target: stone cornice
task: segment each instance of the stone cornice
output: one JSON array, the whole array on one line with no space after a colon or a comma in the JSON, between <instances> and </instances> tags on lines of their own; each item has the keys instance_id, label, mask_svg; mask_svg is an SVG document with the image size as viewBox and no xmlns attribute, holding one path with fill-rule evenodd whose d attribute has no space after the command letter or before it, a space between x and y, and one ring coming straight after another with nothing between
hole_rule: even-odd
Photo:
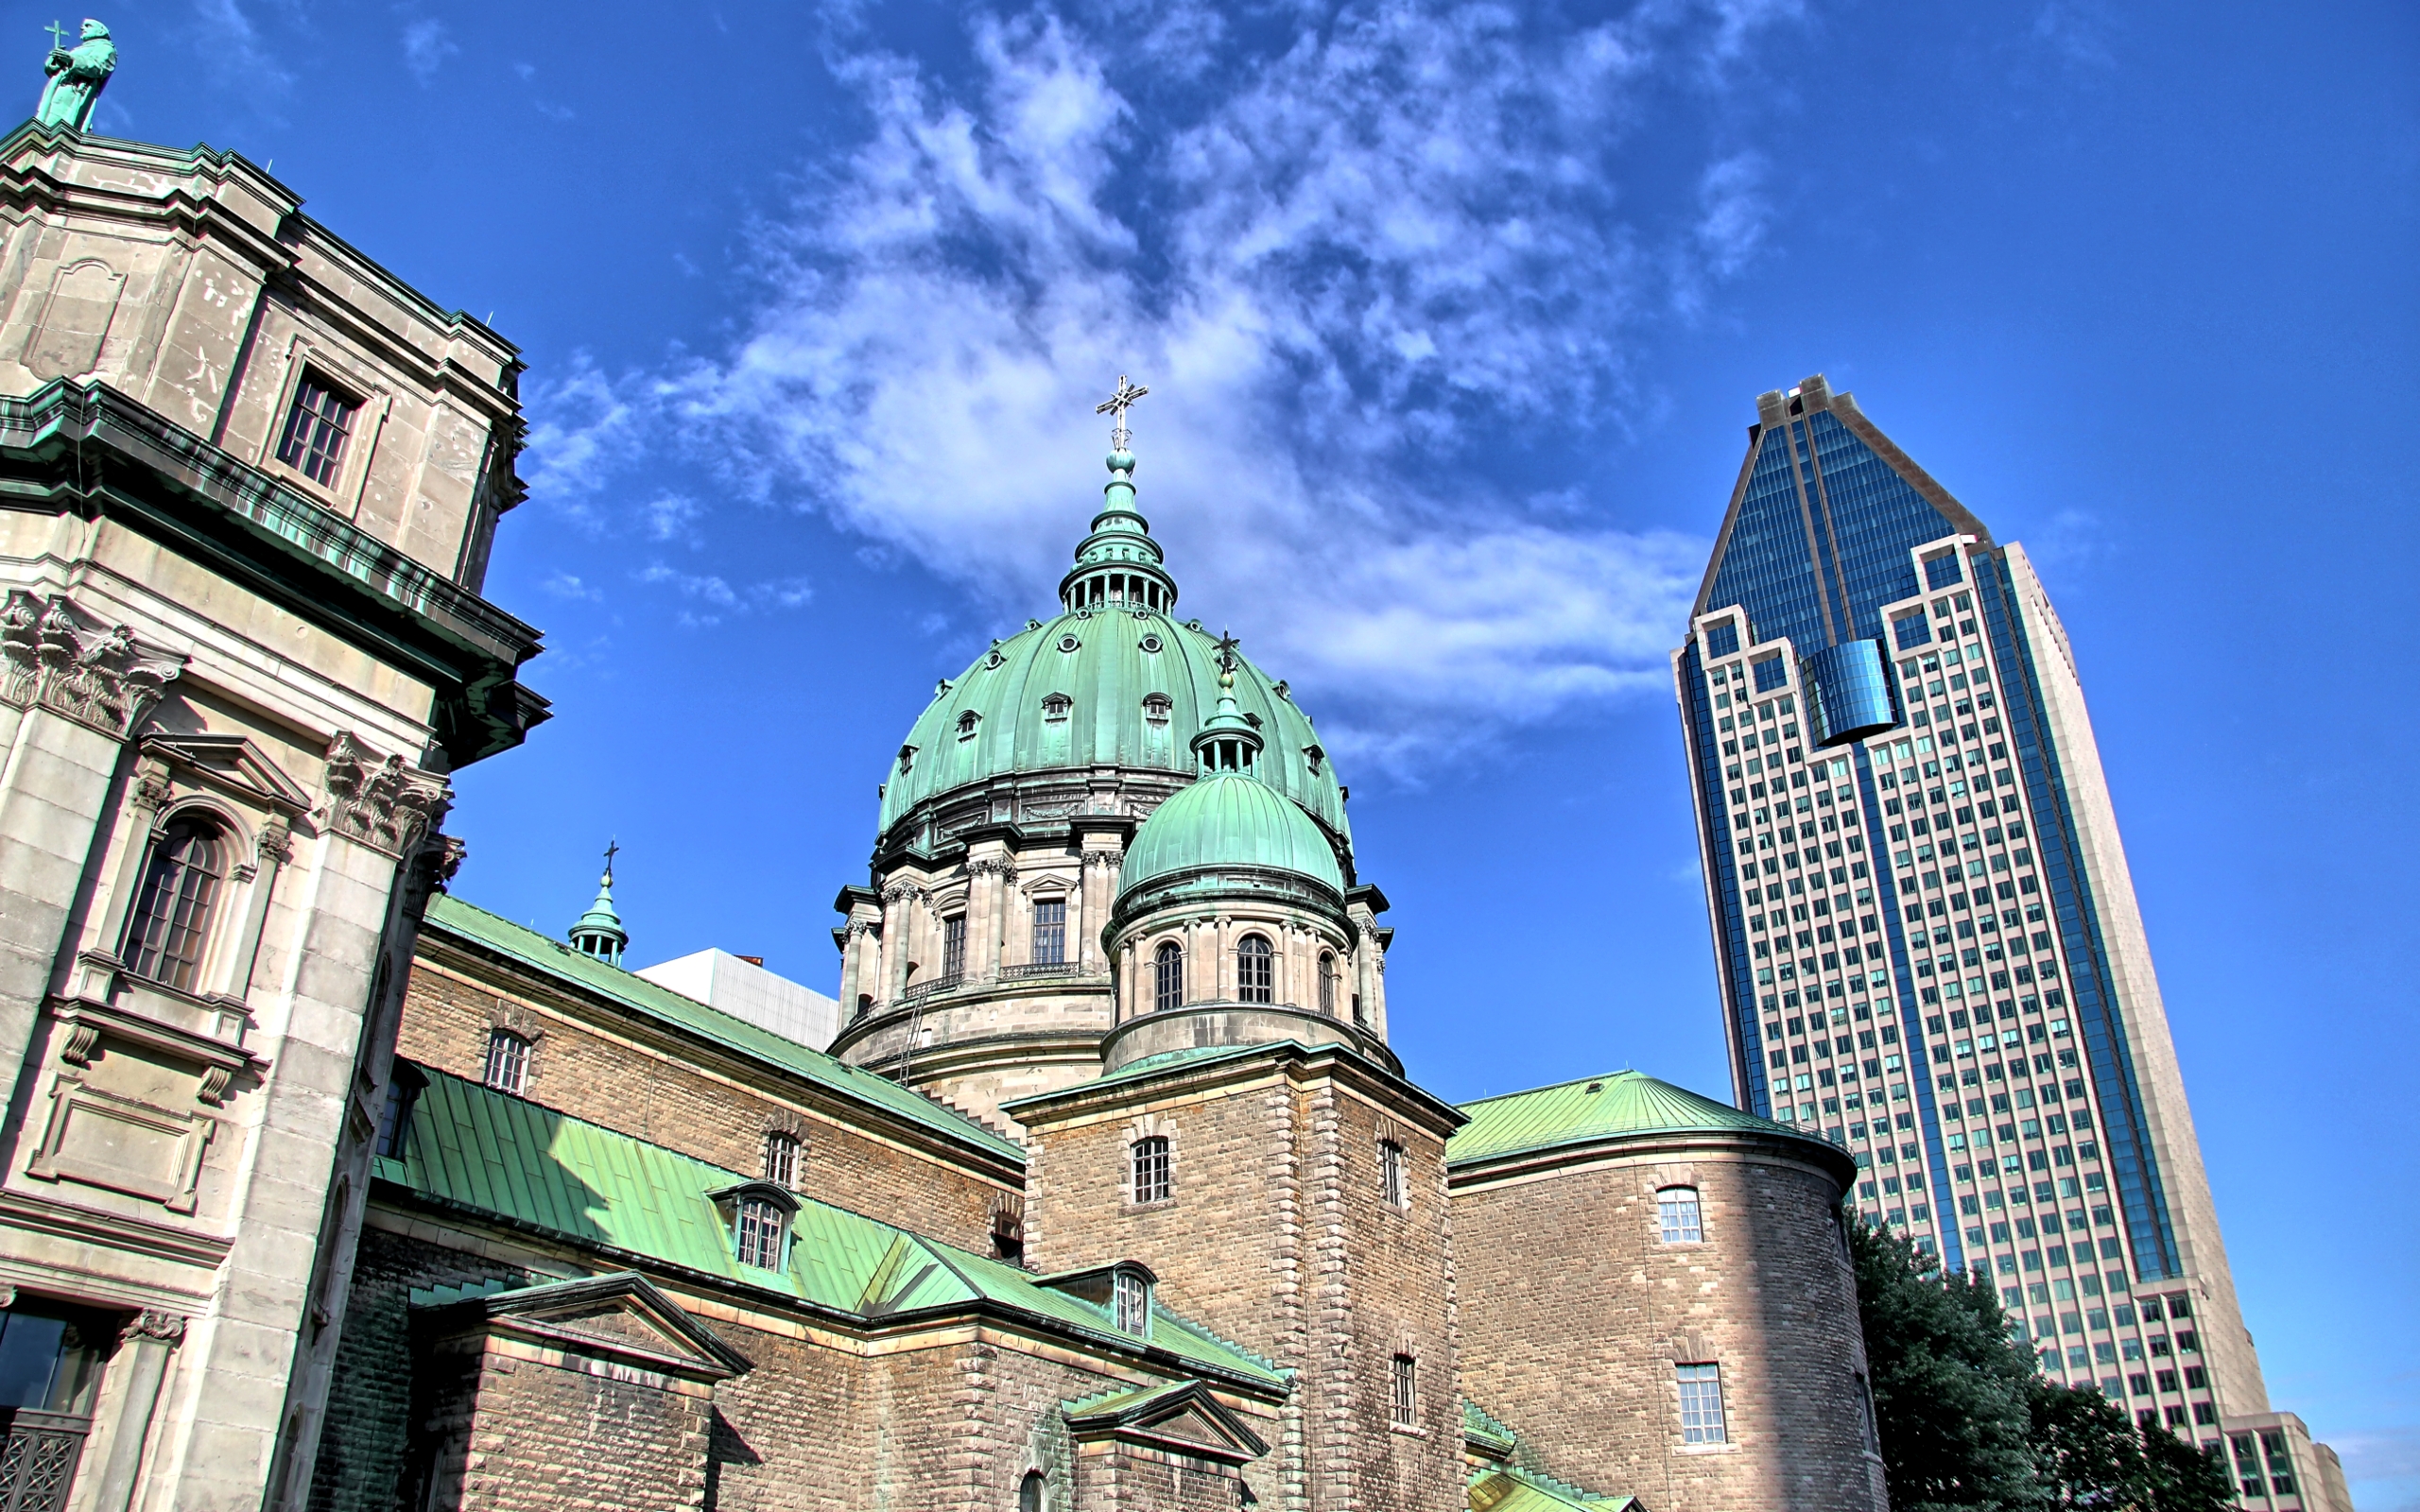
<instances>
[{"instance_id":1,"label":"stone cornice","mask_svg":"<svg viewBox=\"0 0 2420 1512\"><path fill-rule=\"evenodd\" d=\"M539 631L105 384L54 380L26 399L0 399L0 507L45 508L112 521L180 554L437 690L439 735L457 767L519 743L528 728L547 717L547 700L514 680L518 665L539 653Z\"/></svg>"},{"instance_id":2,"label":"stone cornice","mask_svg":"<svg viewBox=\"0 0 2420 1512\"><path fill-rule=\"evenodd\" d=\"M1340 1043L1306 1046L1293 1041L1279 1041L1204 1060L1179 1061L1002 1104L1002 1112L1028 1126L1108 1114L1134 1104L1198 1094L1282 1074L1297 1084L1330 1079L1443 1140L1469 1120L1459 1108Z\"/></svg>"},{"instance_id":3,"label":"stone cornice","mask_svg":"<svg viewBox=\"0 0 2420 1512\"><path fill-rule=\"evenodd\" d=\"M1581 1137L1564 1143L1512 1151L1448 1164L1448 1189L1458 1193L1616 1161L1683 1159L1712 1154L1766 1159L1815 1170L1831 1177L1844 1194L1855 1182L1858 1169L1851 1155L1821 1140L1758 1130L1651 1129Z\"/></svg>"}]
</instances>

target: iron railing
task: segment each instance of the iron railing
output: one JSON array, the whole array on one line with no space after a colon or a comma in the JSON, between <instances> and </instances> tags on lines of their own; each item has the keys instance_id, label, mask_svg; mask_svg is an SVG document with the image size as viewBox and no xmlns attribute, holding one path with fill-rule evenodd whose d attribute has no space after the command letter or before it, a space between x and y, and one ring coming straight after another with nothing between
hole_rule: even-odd
<instances>
[{"instance_id":1,"label":"iron railing","mask_svg":"<svg viewBox=\"0 0 2420 1512\"><path fill-rule=\"evenodd\" d=\"M28 1409L0 1410L0 1423L5 1423L6 1438L0 1441L0 1512L60 1512L66 1504L90 1422L85 1417Z\"/></svg>"}]
</instances>

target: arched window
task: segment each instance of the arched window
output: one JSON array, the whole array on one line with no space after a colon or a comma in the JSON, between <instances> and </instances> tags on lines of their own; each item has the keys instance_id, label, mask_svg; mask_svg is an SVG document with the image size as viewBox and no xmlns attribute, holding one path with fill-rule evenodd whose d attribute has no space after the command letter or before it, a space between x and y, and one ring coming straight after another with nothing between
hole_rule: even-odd
<instances>
[{"instance_id":1,"label":"arched window","mask_svg":"<svg viewBox=\"0 0 2420 1512\"><path fill-rule=\"evenodd\" d=\"M1270 1004L1273 997L1273 951L1267 938L1256 934L1244 936L1237 946L1237 985L1239 1002Z\"/></svg>"},{"instance_id":2,"label":"arched window","mask_svg":"<svg viewBox=\"0 0 2420 1512\"><path fill-rule=\"evenodd\" d=\"M1697 1190L1689 1187L1668 1187L1658 1192L1658 1204L1662 1241L1667 1244L1703 1242L1703 1230L1700 1199Z\"/></svg>"},{"instance_id":3,"label":"arched window","mask_svg":"<svg viewBox=\"0 0 2420 1512\"><path fill-rule=\"evenodd\" d=\"M1021 1481L1018 1493L1018 1512L1046 1512L1046 1483L1044 1475L1038 1469L1027 1473Z\"/></svg>"},{"instance_id":4,"label":"arched window","mask_svg":"<svg viewBox=\"0 0 2420 1512\"><path fill-rule=\"evenodd\" d=\"M1150 1307L1150 1285L1142 1277L1122 1268L1115 1274L1114 1284L1115 1324L1120 1331L1148 1337Z\"/></svg>"},{"instance_id":5,"label":"arched window","mask_svg":"<svg viewBox=\"0 0 2420 1512\"><path fill-rule=\"evenodd\" d=\"M1162 1012L1172 1011L1182 1005L1184 997L1184 967L1182 947L1173 941L1161 943L1154 954L1153 1009Z\"/></svg>"},{"instance_id":6,"label":"arched window","mask_svg":"<svg viewBox=\"0 0 2420 1512\"><path fill-rule=\"evenodd\" d=\"M1322 952L1318 966L1318 1009L1324 1016L1335 1017L1338 982L1338 971L1336 957L1331 952Z\"/></svg>"},{"instance_id":7,"label":"arched window","mask_svg":"<svg viewBox=\"0 0 2420 1512\"><path fill-rule=\"evenodd\" d=\"M194 991L225 868L227 850L220 830L208 819L187 814L173 820L154 843L151 859L143 879L127 942L128 964L133 973L182 991Z\"/></svg>"},{"instance_id":8,"label":"arched window","mask_svg":"<svg viewBox=\"0 0 2420 1512\"><path fill-rule=\"evenodd\" d=\"M1396 1426L1410 1427L1418 1425L1417 1357L1409 1353L1397 1353L1392 1358L1390 1407L1390 1421Z\"/></svg>"},{"instance_id":9,"label":"arched window","mask_svg":"<svg viewBox=\"0 0 2420 1512\"><path fill-rule=\"evenodd\" d=\"M799 1175L799 1159L803 1144L796 1136L785 1131L772 1131L766 1136L763 1156L763 1177L787 1190L796 1188Z\"/></svg>"},{"instance_id":10,"label":"arched window","mask_svg":"<svg viewBox=\"0 0 2420 1512\"><path fill-rule=\"evenodd\" d=\"M1131 1200L1137 1204L1168 1200L1171 1194L1170 1144L1167 1138L1155 1136L1137 1140L1131 1147Z\"/></svg>"},{"instance_id":11,"label":"arched window","mask_svg":"<svg viewBox=\"0 0 2420 1512\"><path fill-rule=\"evenodd\" d=\"M977 732L980 716L976 711L970 710L961 713L957 721L956 729L959 739L971 739Z\"/></svg>"},{"instance_id":12,"label":"arched window","mask_svg":"<svg viewBox=\"0 0 2420 1512\"><path fill-rule=\"evenodd\" d=\"M1378 1146L1380 1172L1380 1194L1384 1202L1398 1209L1408 1209L1410 1205L1410 1196L1406 1174L1404 1146L1394 1140L1382 1140Z\"/></svg>"},{"instance_id":13,"label":"arched window","mask_svg":"<svg viewBox=\"0 0 2420 1512\"><path fill-rule=\"evenodd\" d=\"M741 1264L770 1270L784 1269L785 1213L773 1202L763 1197L744 1197L737 1203L735 1228L737 1258Z\"/></svg>"}]
</instances>

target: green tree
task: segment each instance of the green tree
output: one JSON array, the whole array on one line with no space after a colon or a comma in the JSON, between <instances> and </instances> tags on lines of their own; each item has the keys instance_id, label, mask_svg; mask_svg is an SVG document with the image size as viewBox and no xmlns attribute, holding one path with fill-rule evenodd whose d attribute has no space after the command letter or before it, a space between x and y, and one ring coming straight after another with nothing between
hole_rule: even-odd
<instances>
[{"instance_id":1,"label":"green tree","mask_svg":"<svg viewBox=\"0 0 2420 1512\"><path fill-rule=\"evenodd\" d=\"M2124 1408L2093 1391L2054 1384L2039 1376L2030 1343L2014 1333L1989 1281L1943 1274L1936 1260L1886 1230L1851 1220L1850 1235L1881 1448L1893 1512L2225 1512L2234 1504L2225 1467L2161 1427L2137 1427Z\"/></svg>"},{"instance_id":2,"label":"green tree","mask_svg":"<svg viewBox=\"0 0 2420 1512\"><path fill-rule=\"evenodd\" d=\"M2031 1393L2037 1379L2031 1351L2011 1337L1996 1297L1987 1283L1942 1273L1936 1261L1886 1230L1852 1220L1850 1237L1881 1449L1893 1512L2011 1512L2051 1505L2037 1479L2031 1443Z\"/></svg>"}]
</instances>

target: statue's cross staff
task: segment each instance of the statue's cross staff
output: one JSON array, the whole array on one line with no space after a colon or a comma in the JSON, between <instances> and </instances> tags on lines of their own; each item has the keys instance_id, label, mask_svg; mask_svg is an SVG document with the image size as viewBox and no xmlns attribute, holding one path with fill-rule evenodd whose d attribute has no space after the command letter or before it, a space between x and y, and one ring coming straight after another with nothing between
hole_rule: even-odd
<instances>
[{"instance_id":1,"label":"statue's cross staff","mask_svg":"<svg viewBox=\"0 0 2420 1512\"><path fill-rule=\"evenodd\" d=\"M66 30L62 24L55 20L46 29L53 38L55 51L64 50L62 40Z\"/></svg>"},{"instance_id":2,"label":"statue's cross staff","mask_svg":"<svg viewBox=\"0 0 2420 1512\"><path fill-rule=\"evenodd\" d=\"M1120 374L1116 390L1111 398L1097 405L1096 414L1109 413L1114 415L1113 450L1125 452L1132 438L1126 422L1126 412L1135 401L1149 393L1148 387L1132 385L1126 375Z\"/></svg>"}]
</instances>

